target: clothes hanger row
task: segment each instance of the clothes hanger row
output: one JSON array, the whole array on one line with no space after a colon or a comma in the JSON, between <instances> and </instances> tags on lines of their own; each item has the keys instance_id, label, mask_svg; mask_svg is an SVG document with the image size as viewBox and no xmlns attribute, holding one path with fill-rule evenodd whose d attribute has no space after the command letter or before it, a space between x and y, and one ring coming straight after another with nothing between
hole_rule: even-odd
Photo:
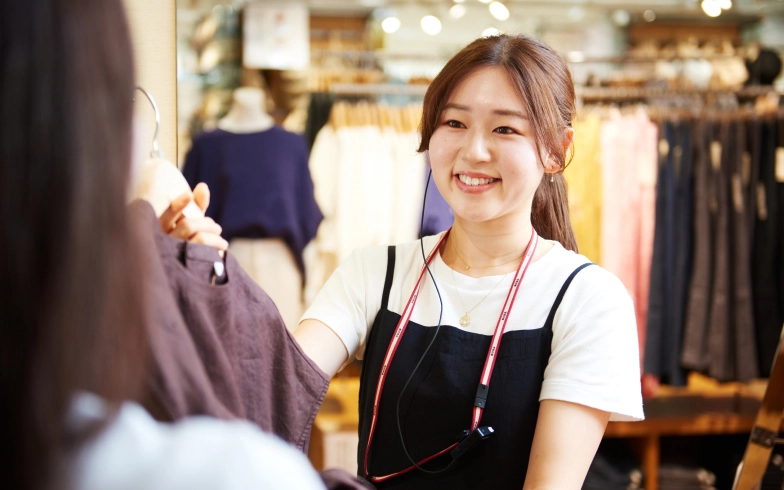
<instances>
[{"instance_id":1,"label":"clothes hanger row","mask_svg":"<svg viewBox=\"0 0 784 490\"><path fill-rule=\"evenodd\" d=\"M330 114L330 124L335 128L350 127L373 126L381 128L392 128L401 133L411 132L417 129L422 113L422 104L410 104L402 106L394 106L364 101L353 103L338 100L332 107Z\"/></svg>"}]
</instances>

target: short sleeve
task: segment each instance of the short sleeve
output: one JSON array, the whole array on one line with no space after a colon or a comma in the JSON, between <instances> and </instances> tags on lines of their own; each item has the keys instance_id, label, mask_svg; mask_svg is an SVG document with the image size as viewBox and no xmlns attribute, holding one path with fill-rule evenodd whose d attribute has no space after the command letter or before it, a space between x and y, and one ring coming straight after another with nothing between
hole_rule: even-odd
<instances>
[{"instance_id":1,"label":"short sleeve","mask_svg":"<svg viewBox=\"0 0 784 490\"><path fill-rule=\"evenodd\" d=\"M568 290L561 306L554 319L552 351L545 373L540 400L549 399L561 400L580 404L610 412L610 421L634 421L643 419L640 378L639 350L637 337L636 322L632 300L620 281L615 276L597 267L597 272L575 279L570 288L578 291ZM579 300L566 305L566 299L572 294ZM602 280L593 281L594 277Z\"/></svg>"},{"instance_id":2,"label":"short sleeve","mask_svg":"<svg viewBox=\"0 0 784 490\"><path fill-rule=\"evenodd\" d=\"M322 322L335 332L343 342L349 354L349 361L363 356L365 343L370 329L380 308L387 261L387 247L371 247L356 250L339 266L327 281L301 319L313 319Z\"/></svg>"}]
</instances>

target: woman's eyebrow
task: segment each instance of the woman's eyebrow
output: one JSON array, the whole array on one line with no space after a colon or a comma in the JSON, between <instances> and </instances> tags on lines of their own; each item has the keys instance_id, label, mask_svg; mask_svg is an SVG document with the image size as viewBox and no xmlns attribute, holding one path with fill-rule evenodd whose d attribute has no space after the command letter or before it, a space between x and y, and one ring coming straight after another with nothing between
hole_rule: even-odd
<instances>
[{"instance_id":1,"label":"woman's eyebrow","mask_svg":"<svg viewBox=\"0 0 784 490\"><path fill-rule=\"evenodd\" d=\"M517 117L524 120L529 120L526 114L520 111L515 110L501 109L496 109L491 112L496 115ZM448 103L444 106L444 110L451 109L467 112L471 112L470 108L467 106L454 103Z\"/></svg>"},{"instance_id":2,"label":"woman's eyebrow","mask_svg":"<svg viewBox=\"0 0 784 490\"><path fill-rule=\"evenodd\" d=\"M497 109L493 111L493 114L505 116L517 117L525 120L529 120L526 114L522 112L515 110Z\"/></svg>"}]
</instances>

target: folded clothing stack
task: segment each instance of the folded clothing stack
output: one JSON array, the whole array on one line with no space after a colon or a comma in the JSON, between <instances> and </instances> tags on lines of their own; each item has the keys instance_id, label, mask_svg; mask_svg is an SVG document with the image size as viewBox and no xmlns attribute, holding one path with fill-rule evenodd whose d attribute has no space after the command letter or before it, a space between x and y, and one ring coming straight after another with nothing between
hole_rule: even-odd
<instances>
[{"instance_id":1,"label":"folded clothing stack","mask_svg":"<svg viewBox=\"0 0 784 490\"><path fill-rule=\"evenodd\" d=\"M666 464L659 467L659 488L663 490L716 490L715 484L716 478L715 474L703 468L691 467L678 465Z\"/></svg>"}]
</instances>

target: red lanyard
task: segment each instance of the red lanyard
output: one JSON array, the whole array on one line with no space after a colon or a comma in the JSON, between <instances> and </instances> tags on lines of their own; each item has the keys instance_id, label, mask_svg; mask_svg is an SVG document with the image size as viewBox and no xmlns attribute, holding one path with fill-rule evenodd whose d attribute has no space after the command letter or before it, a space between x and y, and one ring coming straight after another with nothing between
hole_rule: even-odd
<instances>
[{"instance_id":1,"label":"red lanyard","mask_svg":"<svg viewBox=\"0 0 784 490\"><path fill-rule=\"evenodd\" d=\"M501 313L498 319L482 372L474 408L471 427L472 431L478 427L481 420L498 351L505 328L521 282L530 264L538 242L538 236L532 228L532 233L523 258L517 270L511 287L508 293ZM407 327L418 297L424 275L427 268L423 266L416 284L405 307L386 352L380 373L375 394L370 430L364 458L364 474L368 476L368 456L377 422L380 402L384 385L390 366ZM412 470L416 466L411 466L403 470L383 476L375 476L369 477L371 481L378 482L384 481ZM420 461L417 465L421 465L454 449L460 442L456 442L445 449ZM427 259L428 266L451 231L450 228L442 237L431 252Z\"/></svg>"}]
</instances>

